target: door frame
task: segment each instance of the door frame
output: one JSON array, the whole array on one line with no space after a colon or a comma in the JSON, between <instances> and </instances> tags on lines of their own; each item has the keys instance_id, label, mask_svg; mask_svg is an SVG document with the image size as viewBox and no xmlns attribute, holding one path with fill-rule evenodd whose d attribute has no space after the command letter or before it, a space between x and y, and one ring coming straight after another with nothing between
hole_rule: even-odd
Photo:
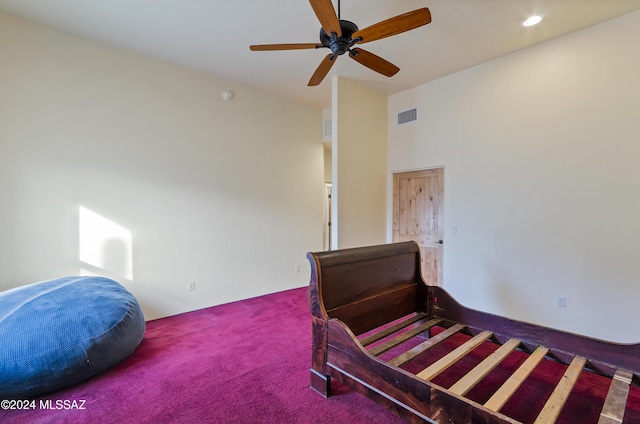
<instances>
[{"instance_id":1,"label":"door frame","mask_svg":"<svg viewBox=\"0 0 640 424\"><path fill-rule=\"evenodd\" d=\"M323 213L324 217L323 234L323 246L325 251L332 250L332 228L333 190L333 186L331 182L326 182L324 186L324 196Z\"/></svg>"},{"instance_id":2,"label":"door frame","mask_svg":"<svg viewBox=\"0 0 640 424\"><path fill-rule=\"evenodd\" d=\"M435 166L394 170L389 171L388 178L388 185L387 189L388 197L388 205L387 214L388 218L387 231L387 239L388 243L393 243L394 230L393 226L394 218L394 175L399 174L433 170L438 169L442 169L442 181L441 185L442 189L442 198L439 207L441 215L441 226L442 224L441 235L442 239L446 242L445 238L447 233L446 230L446 206L445 202L446 196L444 195L446 191L446 165L433 165ZM444 261L445 253L444 244L442 244L439 281L441 286L444 284Z\"/></svg>"}]
</instances>

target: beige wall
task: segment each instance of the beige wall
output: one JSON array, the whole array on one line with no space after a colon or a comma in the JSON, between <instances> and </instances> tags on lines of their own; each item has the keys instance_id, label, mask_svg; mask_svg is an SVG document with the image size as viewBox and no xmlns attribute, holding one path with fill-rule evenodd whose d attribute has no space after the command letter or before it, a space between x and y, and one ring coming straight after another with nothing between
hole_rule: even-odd
<instances>
[{"instance_id":1,"label":"beige wall","mask_svg":"<svg viewBox=\"0 0 640 424\"><path fill-rule=\"evenodd\" d=\"M223 80L123 50L108 47L0 13L0 283L1 290L44 279L84 273L99 273L118 279L138 297L149 319L308 284L309 272L305 252L322 249L323 185L322 110L296 104ZM223 89L231 89L236 95L229 103L220 98ZM196 292L187 292L187 282L196 281Z\"/></svg>"},{"instance_id":2,"label":"beige wall","mask_svg":"<svg viewBox=\"0 0 640 424\"><path fill-rule=\"evenodd\" d=\"M640 58L637 42L640 38L640 12L636 12L389 97L389 171L395 171L445 165L445 207L444 286L466 305L597 337L625 341L640 341L638 302L640 298L640 168L637 163L640 156L640 83L638 77ZM420 119L413 125L395 126L396 112L418 106ZM566 309L556 306L559 295L567 298ZM458 235L450 234L455 225Z\"/></svg>"},{"instance_id":3,"label":"beige wall","mask_svg":"<svg viewBox=\"0 0 640 424\"><path fill-rule=\"evenodd\" d=\"M332 147L333 157L333 197L334 203L332 225L332 243L334 248L343 248L384 243L386 235L386 168L387 146L386 137L387 127L386 122L387 100L386 96L344 78L334 77L332 82L333 94L332 107L333 133Z\"/></svg>"}]
</instances>

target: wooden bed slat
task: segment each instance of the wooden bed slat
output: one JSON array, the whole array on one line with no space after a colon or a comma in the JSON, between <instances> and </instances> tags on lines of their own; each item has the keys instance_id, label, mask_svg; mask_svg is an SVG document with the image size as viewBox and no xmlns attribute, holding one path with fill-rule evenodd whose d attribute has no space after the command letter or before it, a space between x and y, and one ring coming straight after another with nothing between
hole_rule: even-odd
<instances>
[{"instance_id":1,"label":"wooden bed slat","mask_svg":"<svg viewBox=\"0 0 640 424\"><path fill-rule=\"evenodd\" d=\"M472 350L492 336L492 332L485 330L475 336L457 348L417 374L418 377L428 381L435 377Z\"/></svg>"},{"instance_id":2,"label":"wooden bed slat","mask_svg":"<svg viewBox=\"0 0 640 424\"><path fill-rule=\"evenodd\" d=\"M577 355L572 361L540 413L534 423L535 424L555 423L570 394L573 387L586 363L586 359Z\"/></svg>"},{"instance_id":3,"label":"wooden bed slat","mask_svg":"<svg viewBox=\"0 0 640 424\"><path fill-rule=\"evenodd\" d=\"M508 400L535 368L540 361L545 357L549 350L548 348L539 346L525 361L494 394L484 405L487 408L497 412L501 409Z\"/></svg>"},{"instance_id":4,"label":"wooden bed slat","mask_svg":"<svg viewBox=\"0 0 640 424\"><path fill-rule=\"evenodd\" d=\"M477 384L482 379L497 366L512 352L520 345L521 340L513 338L515 339L510 339L484 360L448 389L454 393L463 396Z\"/></svg>"},{"instance_id":5,"label":"wooden bed slat","mask_svg":"<svg viewBox=\"0 0 640 424\"><path fill-rule=\"evenodd\" d=\"M360 342L363 346L366 346L384 338L426 317L426 313L417 313L417 314L390 327L362 339Z\"/></svg>"},{"instance_id":6,"label":"wooden bed slat","mask_svg":"<svg viewBox=\"0 0 640 424\"><path fill-rule=\"evenodd\" d=\"M439 319L433 319L413 329L399 335L369 350L369 354L370 353L375 356L383 353L391 349L409 339L417 335L426 331L437 324L442 321Z\"/></svg>"},{"instance_id":7,"label":"wooden bed slat","mask_svg":"<svg viewBox=\"0 0 640 424\"><path fill-rule=\"evenodd\" d=\"M388 364L400 367L422 353L449 337L464 329L466 327L461 324L457 324L436 335L389 361Z\"/></svg>"},{"instance_id":8,"label":"wooden bed slat","mask_svg":"<svg viewBox=\"0 0 640 424\"><path fill-rule=\"evenodd\" d=\"M617 424L622 423L626 407L627 400L629 392L629 388L633 377L633 373L621 369L617 369L612 380L600 417L598 424Z\"/></svg>"}]
</instances>

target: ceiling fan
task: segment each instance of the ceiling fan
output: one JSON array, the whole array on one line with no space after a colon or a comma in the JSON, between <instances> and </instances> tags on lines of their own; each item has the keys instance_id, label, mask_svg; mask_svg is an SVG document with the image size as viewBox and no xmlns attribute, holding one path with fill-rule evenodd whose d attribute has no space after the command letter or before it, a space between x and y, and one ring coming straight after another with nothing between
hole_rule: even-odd
<instances>
[{"instance_id":1,"label":"ceiling fan","mask_svg":"<svg viewBox=\"0 0 640 424\"><path fill-rule=\"evenodd\" d=\"M328 48L333 52L326 56L312 76L308 84L310 86L315 86L321 83L330 70L338 56L348 52L350 57L361 64L383 75L390 77L396 74L399 70L397 66L378 56L354 45L377 40L405 32L427 24L431 22L431 15L428 8L421 8L377 23L361 30L352 22L340 19L340 0L338 0L338 13L337 15L331 0L309 0L312 8L321 25L320 34L320 43L267 44L263 45L251 45L249 50L256 51L287 50Z\"/></svg>"}]
</instances>

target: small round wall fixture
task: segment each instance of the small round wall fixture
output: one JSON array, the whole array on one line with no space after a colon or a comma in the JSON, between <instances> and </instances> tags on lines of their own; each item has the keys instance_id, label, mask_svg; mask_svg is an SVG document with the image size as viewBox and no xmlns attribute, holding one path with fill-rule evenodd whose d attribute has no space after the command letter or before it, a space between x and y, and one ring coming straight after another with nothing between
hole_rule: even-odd
<instances>
[{"instance_id":1,"label":"small round wall fixture","mask_svg":"<svg viewBox=\"0 0 640 424\"><path fill-rule=\"evenodd\" d=\"M229 101L233 98L233 94L231 91L227 90L226 90L222 92L222 97L225 101Z\"/></svg>"}]
</instances>

